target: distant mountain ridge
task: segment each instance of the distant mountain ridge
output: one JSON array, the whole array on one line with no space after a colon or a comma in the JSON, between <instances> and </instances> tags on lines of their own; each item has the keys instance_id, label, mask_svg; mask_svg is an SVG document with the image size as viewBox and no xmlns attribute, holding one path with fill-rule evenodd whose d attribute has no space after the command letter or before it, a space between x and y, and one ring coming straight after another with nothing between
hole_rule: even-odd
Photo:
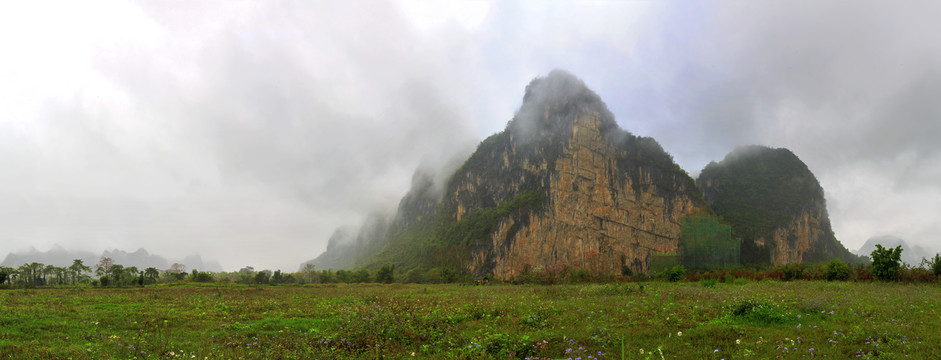
<instances>
[{"instance_id":1,"label":"distant mountain ridge","mask_svg":"<svg viewBox=\"0 0 941 360\"><path fill-rule=\"evenodd\" d=\"M196 269L200 271L221 272L223 270L220 264L214 261L204 261L199 254L191 255L177 261L171 261L162 256L150 253L146 250L141 248L133 252L128 252L117 249L105 250L99 256L89 251L73 250L68 250L58 245L54 245L50 250L42 252L32 248L24 252L10 252L0 264L0 266L15 267L34 262L50 265L65 267L70 266L75 259L81 259L85 265L90 266L97 264L100 258L105 257L111 258L115 264L120 264L126 266L134 266L140 269L152 267L162 270L169 269L175 262L185 265L187 270Z\"/></svg>"}]
</instances>

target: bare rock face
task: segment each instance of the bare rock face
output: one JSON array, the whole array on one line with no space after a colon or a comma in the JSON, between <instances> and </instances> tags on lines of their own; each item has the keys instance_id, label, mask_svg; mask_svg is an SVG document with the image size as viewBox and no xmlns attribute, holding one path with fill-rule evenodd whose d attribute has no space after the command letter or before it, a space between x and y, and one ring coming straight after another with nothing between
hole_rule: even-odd
<instances>
[{"instance_id":1,"label":"bare rock face","mask_svg":"<svg viewBox=\"0 0 941 360\"><path fill-rule=\"evenodd\" d=\"M812 206L800 213L787 224L782 227L776 228L770 242L774 246L771 252L772 263L776 265L782 264L801 263L808 259L808 255L826 238L826 230L822 225L822 221L826 216L825 209L818 207ZM759 241L765 242L765 238L759 238Z\"/></svg>"},{"instance_id":2,"label":"bare rock face","mask_svg":"<svg viewBox=\"0 0 941 360\"><path fill-rule=\"evenodd\" d=\"M704 192L705 198L714 211L732 225L733 236L742 240L742 263L748 265L776 265L841 259L847 261L857 260L834 236L827 213L823 190L812 173L800 159L787 149L774 149L758 146L737 148L720 163L711 163L704 168L697 181Z\"/></svg>"},{"instance_id":3,"label":"bare rock face","mask_svg":"<svg viewBox=\"0 0 941 360\"><path fill-rule=\"evenodd\" d=\"M553 71L548 77L534 80L527 88L522 107L505 131L488 138L453 177L446 193L444 206L455 221L463 221L468 214L494 208L523 194L535 194L541 198L538 206L510 212L498 219L495 226L484 236L466 240L471 258L466 265L473 274L491 274L499 278L512 278L525 271L565 267L576 267L603 274L618 274L625 266L636 272L648 272L650 254L675 254L679 252L681 219L687 215L709 213L695 183L653 139L636 137L619 128L604 103L579 80L563 71Z\"/></svg>"},{"instance_id":4,"label":"bare rock face","mask_svg":"<svg viewBox=\"0 0 941 360\"><path fill-rule=\"evenodd\" d=\"M375 238L357 254L354 266L375 267L390 263L403 270L441 268L450 271L512 279L529 270L547 270L574 267L600 274L619 274L626 269L636 272L648 272L651 254L678 254L682 217L711 213L697 185L653 139L634 136L620 128L599 96L587 88L582 81L563 71L554 71L546 77L535 79L527 86L522 105L505 130L482 141L475 152L440 185L430 177L416 173L411 190L402 200L383 237ZM342 253L328 250L320 258L332 258Z\"/></svg>"}]
</instances>

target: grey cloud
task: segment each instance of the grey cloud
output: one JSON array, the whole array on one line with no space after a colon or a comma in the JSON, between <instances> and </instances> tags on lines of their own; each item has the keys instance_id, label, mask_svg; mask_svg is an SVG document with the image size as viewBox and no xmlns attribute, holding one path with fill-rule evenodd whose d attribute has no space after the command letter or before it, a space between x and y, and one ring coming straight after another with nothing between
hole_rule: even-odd
<instances>
[{"instance_id":1,"label":"grey cloud","mask_svg":"<svg viewBox=\"0 0 941 360\"><path fill-rule=\"evenodd\" d=\"M832 204L855 204L851 207L837 206L831 213L837 234L851 249L886 227L892 227L917 242L938 241L926 235L931 225L921 221L902 224L906 217L892 214L938 214L940 177L933 170L941 144L936 139L941 132L941 105L935 101L941 82L938 74L941 45L930 36L939 30L935 16L941 8L936 2L910 2L904 3L832 1L806 3L766 2L709 3L692 16L693 10L676 3L662 8L659 35L642 46L654 56L643 59L636 69L655 68L660 72L647 87L659 90L648 113L661 115L651 133L689 170L696 172L711 159L718 159L737 145L757 143L790 148L819 176ZM913 190L927 197L921 202L884 204L875 199L909 198ZM844 186L849 173L866 178L869 184L882 184L886 186ZM690 21L663 27L665 22L686 18ZM904 168L894 163L899 158L907 159ZM862 225L852 219L859 217L871 220ZM897 222L889 224L879 222L880 216Z\"/></svg>"},{"instance_id":2,"label":"grey cloud","mask_svg":"<svg viewBox=\"0 0 941 360\"><path fill-rule=\"evenodd\" d=\"M395 2L346 2L270 3L199 2L185 4L139 3L148 31L144 39L118 37L89 51L91 67L72 97L49 99L42 114L13 126L0 122L0 171L4 240L9 244L110 246L178 256L198 251L208 260L214 253L228 270L248 265L291 269L323 250L332 231L341 224L358 224L370 211L393 209L408 187L417 167L423 174L445 168L489 134L502 130L520 104L525 84L557 67L573 73L599 94L623 128L639 136L653 136L692 174L737 146L756 143L790 148L814 170L826 190L837 235L851 248L875 233L889 232L918 244L938 229L926 217L941 212L939 136L940 47L931 35L938 32L936 2L895 3L846 1L802 2L678 2L593 4L556 2L535 10L516 2L497 2L477 29L450 25L422 30ZM446 179L445 169L433 176Z\"/></svg>"}]
</instances>

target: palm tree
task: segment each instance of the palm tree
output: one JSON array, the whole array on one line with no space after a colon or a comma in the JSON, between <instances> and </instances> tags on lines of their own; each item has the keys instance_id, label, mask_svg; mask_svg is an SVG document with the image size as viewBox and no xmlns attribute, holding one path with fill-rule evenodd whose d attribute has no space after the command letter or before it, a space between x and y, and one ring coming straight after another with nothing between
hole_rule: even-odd
<instances>
[{"instance_id":1,"label":"palm tree","mask_svg":"<svg viewBox=\"0 0 941 360\"><path fill-rule=\"evenodd\" d=\"M126 267L124 270L124 274L127 276L123 277L129 282L133 282L134 280L134 276L139 274L139 270L134 266L130 266L132 267Z\"/></svg>"},{"instance_id":2,"label":"palm tree","mask_svg":"<svg viewBox=\"0 0 941 360\"><path fill-rule=\"evenodd\" d=\"M83 260L79 259L75 259L72 264L69 268L72 278L72 285L78 284L77 283L78 276L87 273L91 272L92 270L91 268L83 264Z\"/></svg>"},{"instance_id":3,"label":"palm tree","mask_svg":"<svg viewBox=\"0 0 941 360\"><path fill-rule=\"evenodd\" d=\"M34 263L30 263L31 271L34 277L33 282L34 285L43 285L44 278L43 275L44 264L36 262L32 262Z\"/></svg>"},{"instance_id":4,"label":"palm tree","mask_svg":"<svg viewBox=\"0 0 941 360\"><path fill-rule=\"evenodd\" d=\"M30 286L35 286L40 285L42 278L42 273L44 265L40 263L34 262L32 263L24 264L17 269L21 277L21 281Z\"/></svg>"},{"instance_id":5,"label":"palm tree","mask_svg":"<svg viewBox=\"0 0 941 360\"><path fill-rule=\"evenodd\" d=\"M55 275L57 272L57 267L53 265L45 265L42 270L42 283L45 285L49 284L49 279L46 277L50 275Z\"/></svg>"},{"instance_id":6,"label":"palm tree","mask_svg":"<svg viewBox=\"0 0 941 360\"><path fill-rule=\"evenodd\" d=\"M149 278L155 283L159 277L159 270L153 267L148 267L148 268L144 270L144 275Z\"/></svg>"}]
</instances>

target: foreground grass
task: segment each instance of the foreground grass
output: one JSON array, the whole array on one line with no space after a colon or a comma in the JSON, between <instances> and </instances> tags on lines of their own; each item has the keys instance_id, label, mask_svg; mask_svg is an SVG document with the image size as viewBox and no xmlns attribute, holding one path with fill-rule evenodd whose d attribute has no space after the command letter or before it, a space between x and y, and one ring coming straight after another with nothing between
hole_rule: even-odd
<instances>
[{"instance_id":1,"label":"foreground grass","mask_svg":"<svg viewBox=\"0 0 941 360\"><path fill-rule=\"evenodd\" d=\"M638 283L540 286L354 285L289 287L187 286L123 289L37 289L0 291L0 353L4 358L31 359L170 358L229 359L358 358L592 358L608 359L685 358L707 359L828 357L833 358L941 358L941 287L936 284L912 284L797 282L764 281L740 284Z\"/></svg>"}]
</instances>

